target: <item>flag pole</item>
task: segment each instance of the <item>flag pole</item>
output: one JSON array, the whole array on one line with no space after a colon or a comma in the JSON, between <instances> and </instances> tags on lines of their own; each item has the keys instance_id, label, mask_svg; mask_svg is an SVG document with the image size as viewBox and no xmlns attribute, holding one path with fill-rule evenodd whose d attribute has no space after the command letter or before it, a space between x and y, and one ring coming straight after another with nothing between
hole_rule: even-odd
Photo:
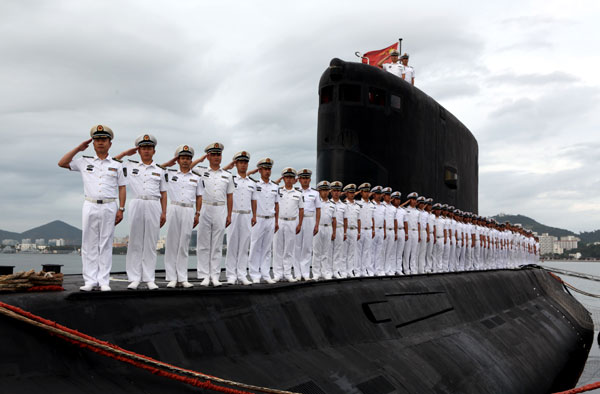
<instances>
[{"instance_id":1,"label":"flag pole","mask_svg":"<svg viewBox=\"0 0 600 394\"><path fill-rule=\"evenodd\" d=\"M402 40L404 39L400 38L399 37L398 47L398 51L400 56L402 55Z\"/></svg>"}]
</instances>

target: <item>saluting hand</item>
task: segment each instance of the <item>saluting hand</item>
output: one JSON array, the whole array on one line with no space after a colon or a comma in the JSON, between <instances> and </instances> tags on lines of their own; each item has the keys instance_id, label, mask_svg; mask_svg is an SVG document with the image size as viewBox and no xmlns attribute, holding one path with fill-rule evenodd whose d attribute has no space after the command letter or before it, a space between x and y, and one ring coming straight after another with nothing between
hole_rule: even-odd
<instances>
[{"instance_id":1,"label":"saluting hand","mask_svg":"<svg viewBox=\"0 0 600 394\"><path fill-rule=\"evenodd\" d=\"M164 164L165 167L170 167L174 165L175 165L176 161L177 161L177 157L175 157L165 163Z\"/></svg>"},{"instance_id":2,"label":"saluting hand","mask_svg":"<svg viewBox=\"0 0 600 394\"><path fill-rule=\"evenodd\" d=\"M161 213L160 220L160 227L162 228L164 225L166 221L166 213L162 212L164 213Z\"/></svg>"},{"instance_id":3,"label":"saluting hand","mask_svg":"<svg viewBox=\"0 0 600 394\"><path fill-rule=\"evenodd\" d=\"M81 144L77 146L77 150L80 151L84 151L88 148L90 143L92 142L92 138L91 138L81 143Z\"/></svg>"},{"instance_id":4,"label":"saluting hand","mask_svg":"<svg viewBox=\"0 0 600 394\"><path fill-rule=\"evenodd\" d=\"M123 152L122 155L127 156L131 156L137 153L138 149L137 147L133 147Z\"/></svg>"},{"instance_id":5,"label":"saluting hand","mask_svg":"<svg viewBox=\"0 0 600 394\"><path fill-rule=\"evenodd\" d=\"M115 225L117 225L122 221L123 217L123 211L119 210L118 210L116 214L115 223Z\"/></svg>"}]
</instances>

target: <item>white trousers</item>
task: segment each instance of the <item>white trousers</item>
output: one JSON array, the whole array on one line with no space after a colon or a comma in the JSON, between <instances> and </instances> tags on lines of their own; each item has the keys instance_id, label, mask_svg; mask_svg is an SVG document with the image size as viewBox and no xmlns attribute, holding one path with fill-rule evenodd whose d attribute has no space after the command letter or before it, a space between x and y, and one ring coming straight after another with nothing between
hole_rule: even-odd
<instances>
[{"instance_id":1,"label":"white trousers","mask_svg":"<svg viewBox=\"0 0 600 394\"><path fill-rule=\"evenodd\" d=\"M333 266L331 250L333 244L331 240L332 232L332 226L327 226L319 225L319 231L313 239L313 254L312 271L314 280L323 277L326 279L331 279L333 272Z\"/></svg>"},{"instance_id":2,"label":"white trousers","mask_svg":"<svg viewBox=\"0 0 600 394\"><path fill-rule=\"evenodd\" d=\"M376 273L376 275L381 276L385 275L385 269L384 271L385 261L384 228L375 228L375 236L372 240L371 249L371 261L370 268L372 272Z\"/></svg>"},{"instance_id":3,"label":"white trousers","mask_svg":"<svg viewBox=\"0 0 600 394\"><path fill-rule=\"evenodd\" d=\"M461 239L457 239L456 254L456 271L459 272L464 271L465 263L465 255L464 251L467 245L463 245L463 241Z\"/></svg>"},{"instance_id":4,"label":"white trousers","mask_svg":"<svg viewBox=\"0 0 600 394\"><path fill-rule=\"evenodd\" d=\"M418 257L418 263L417 274L421 274L425 273L426 259L427 245L428 247L427 236L427 231L422 229L420 235L421 233L421 241L419 242Z\"/></svg>"},{"instance_id":5,"label":"white trousers","mask_svg":"<svg viewBox=\"0 0 600 394\"><path fill-rule=\"evenodd\" d=\"M358 242L357 238L358 234L358 229L352 229L348 228L347 233L347 238L345 242L344 240L344 245L346 261L344 272L340 272L344 277L358 275Z\"/></svg>"},{"instance_id":6,"label":"white trousers","mask_svg":"<svg viewBox=\"0 0 600 394\"><path fill-rule=\"evenodd\" d=\"M395 234L393 228L391 229L387 229L387 235L383 242L384 242L385 256L385 260L384 269L385 275L394 275L396 272L397 246L397 242L395 239Z\"/></svg>"},{"instance_id":7,"label":"white trousers","mask_svg":"<svg viewBox=\"0 0 600 394\"><path fill-rule=\"evenodd\" d=\"M301 230L296 236L297 237L295 245L294 273L296 278L310 279L310 267L312 258L313 246L313 234L315 223L315 212L312 213L313 216L307 217L305 211L305 215L303 218L303 222Z\"/></svg>"},{"instance_id":8,"label":"white trousers","mask_svg":"<svg viewBox=\"0 0 600 394\"><path fill-rule=\"evenodd\" d=\"M436 237L436 241L433 245L432 257L433 261L433 272L439 273L440 272L445 272L443 261L444 247L444 237L442 236L440 237Z\"/></svg>"},{"instance_id":9,"label":"white trousers","mask_svg":"<svg viewBox=\"0 0 600 394\"><path fill-rule=\"evenodd\" d=\"M118 206L116 202L101 204L92 203L86 200L83 205L82 212L82 245L81 249L82 263L82 274L86 286L104 285L108 285L112 263L112 254L115 223L115 219Z\"/></svg>"},{"instance_id":10,"label":"white trousers","mask_svg":"<svg viewBox=\"0 0 600 394\"><path fill-rule=\"evenodd\" d=\"M215 206L203 204L201 210L197 232L197 276L199 280L208 277L214 280L219 280L221 267L223 238L225 233L225 228L227 213L227 205Z\"/></svg>"},{"instance_id":11,"label":"white trousers","mask_svg":"<svg viewBox=\"0 0 600 394\"><path fill-rule=\"evenodd\" d=\"M344 239L343 222L342 225L336 227L336 238L333 242L332 248L333 270L334 275L337 274L343 276L342 272L346 272L346 266L345 243Z\"/></svg>"},{"instance_id":12,"label":"white trousers","mask_svg":"<svg viewBox=\"0 0 600 394\"><path fill-rule=\"evenodd\" d=\"M249 257L250 236L252 227L251 222L252 214L242 214L233 212L232 215L232 220L230 225L227 229L227 237L226 272L226 276L228 281L247 279L248 255Z\"/></svg>"},{"instance_id":13,"label":"white trousers","mask_svg":"<svg viewBox=\"0 0 600 394\"><path fill-rule=\"evenodd\" d=\"M258 217L257 222L252 228L251 233L250 247L249 264L249 273L252 280L258 280L262 277L264 279L271 278L270 273L270 259L268 259L269 253L271 249L274 235L274 228L275 222L274 218L265 219Z\"/></svg>"},{"instance_id":14,"label":"white trousers","mask_svg":"<svg viewBox=\"0 0 600 394\"><path fill-rule=\"evenodd\" d=\"M398 228L398 239L396 242L396 265L395 270L396 274L400 275L404 275L403 268L403 256L406 240L404 229Z\"/></svg>"},{"instance_id":15,"label":"white trousers","mask_svg":"<svg viewBox=\"0 0 600 394\"><path fill-rule=\"evenodd\" d=\"M191 207L184 207L176 205L170 205L167 214L167 235L165 249L165 256L164 260L165 264L166 281L186 282L188 279L188 266L189 246L192 233L195 212L195 208Z\"/></svg>"},{"instance_id":16,"label":"white trousers","mask_svg":"<svg viewBox=\"0 0 600 394\"><path fill-rule=\"evenodd\" d=\"M417 268L419 246L418 237L418 230L408 230L408 239L405 244L403 259L403 265L404 273L413 275L418 273L418 266Z\"/></svg>"},{"instance_id":17,"label":"white trousers","mask_svg":"<svg viewBox=\"0 0 600 394\"><path fill-rule=\"evenodd\" d=\"M358 259L359 263L358 269L361 276L372 276L374 273L370 270L371 258L372 230L371 228L361 228L361 237L358 243L359 255Z\"/></svg>"},{"instance_id":18,"label":"white trousers","mask_svg":"<svg viewBox=\"0 0 600 394\"><path fill-rule=\"evenodd\" d=\"M450 272L456 272L458 268L457 251L457 240L453 235L450 239L450 246L448 260L448 268Z\"/></svg>"},{"instance_id":19,"label":"white trousers","mask_svg":"<svg viewBox=\"0 0 600 394\"><path fill-rule=\"evenodd\" d=\"M475 247L473 249L473 255L474 269L478 270L482 269L481 254L481 247L479 241L476 241Z\"/></svg>"},{"instance_id":20,"label":"white trousers","mask_svg":"<svg viewBox=\"0 0 600 394\"><path fill-rule=\"evenodd\" d=\"M433 242L435 235L431 233L430 232L429 237L430 241L427 243L426 258L425 256L426 261L425 270L427 272L433 272L434 268L433 248L434 244Z\"/></svg>"},{"instance_id":21,"label":"white trousers","mask_svg":"<svg viewBox=\"0 0 600 394\"><path fill-rule=\"evenodd\" d=\"M129 204L129 214L128 219L130 226L129 240L126 258L126 269L128 280L132 282L154 282L157 256L156 247L160 230L160 218L162 210L161 204L159 200L151 200L133 199Z\"/></svg>"},{"instance_id":22,"label":"white trousers","mask_svg":"<svg viewBox=\"0 0 600 394\"><path fill-rule=\"evenodd\" d=\"M292 268L295 257L296 229L298 223L297 220L291 221L279 219L279 231L274 234L273 253L274 253L273 266L273 275L275 280L281 280L282 278L293 279Z\"/></svg>"}]
</instances>

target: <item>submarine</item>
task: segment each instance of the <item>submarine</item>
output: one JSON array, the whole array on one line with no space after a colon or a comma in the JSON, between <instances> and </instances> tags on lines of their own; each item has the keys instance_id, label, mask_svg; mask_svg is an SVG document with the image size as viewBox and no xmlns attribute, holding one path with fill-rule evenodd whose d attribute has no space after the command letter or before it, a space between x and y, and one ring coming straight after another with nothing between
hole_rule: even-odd
<instances>
[{"instance_id":1,"label":"submarine","mask_svg":"<svg viewBox=\"0 0 600 394\"><path fill-rule=\"evenodd\" d=\"M534 265L519 268L397 276L363 277L265 285L180 288L165 288L164 272L157 272L158 290L127 290L126 273L111 273L112 292L78 292L80 275L64 275L63 291L0 293L0 392L19 393L226 393L382 394L395 393L551 393L575 387L594 341L591 315L552 274ZM477 143L469 130L425 93L372 66L332 60L319 82L317 178L390 185L404 193L416 191L464 210L477 211Z\"/></svg>"}]
</instances>

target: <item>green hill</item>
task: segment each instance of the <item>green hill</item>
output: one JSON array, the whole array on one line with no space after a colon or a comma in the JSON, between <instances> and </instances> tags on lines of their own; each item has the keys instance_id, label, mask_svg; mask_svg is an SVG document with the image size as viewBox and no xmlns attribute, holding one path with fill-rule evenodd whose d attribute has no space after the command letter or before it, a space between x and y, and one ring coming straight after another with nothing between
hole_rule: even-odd
<instances>
[{"instance_id":1,"label":"green hill","mask_svg":"<svg viewBox=\"0 0 600 394\"><path fill-rule=\"evenodd\" d=\"M513 224L519 223L525 228L531 230L540 234L547 233L554 236L558 237L571 235L575 236L579 236L579 235L569 230L548 226L540 223L524 215L519 215L499 214L492 217L502 223L508 221ZM600 238L600 232L599 235Z\"/></svg>"},{"instance_id":2,"label":"green hill","mask_svg":"<svg viewBox=\"0 0 600 394\"><path fill-rule=\"evenodd\" d=\"M64 222L59 220L54 221L26 231L22 233L17 233L0 230L0 240L5 239L14 239L20 241L23 239L28 238L32 240L43 238L47 241L50 239L64 239L68 245L80 245L81 243L82 234L81 230Z\"/></svg>"}]
</instances>

